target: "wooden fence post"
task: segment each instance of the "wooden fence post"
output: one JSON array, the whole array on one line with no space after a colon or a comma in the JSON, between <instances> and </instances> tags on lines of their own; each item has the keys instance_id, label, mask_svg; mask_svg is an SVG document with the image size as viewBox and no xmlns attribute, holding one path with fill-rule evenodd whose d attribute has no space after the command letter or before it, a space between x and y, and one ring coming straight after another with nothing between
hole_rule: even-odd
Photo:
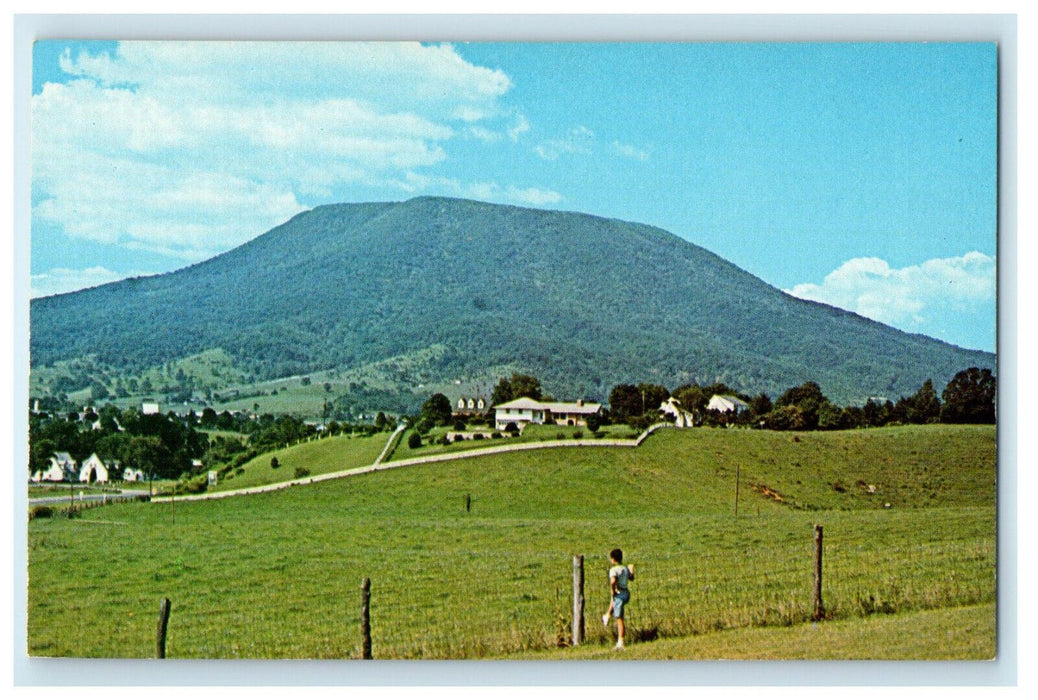
<instances>
[{"instance_id":1,"label":"wooden fence post","mask_svg":"<svg viewBox=\"0 0 1038 700\"><path fill-rule=\"evenodd\" d=\"M573 646L578 646L583 643L585 627L584 614L585 603L584 594L584 555L576 555L573 559L573 607L572 640Z\"/></svg>"},{"instance_id":2,"label":"wooden fence post","mask_svg":"<svg viewBox=\"0 0 1038 700\"><path fill-rule=\"evenodd\" d=\"M813 620L820 620L824 615L824 611L822 599L822 563L823 541L823 530L822 525L816 523L814 538L815 547L814 564L814 593L813 597L814 607Z\"/></svg>"},{"instance_id":3,"label":"wooden fence post","mask_svg":"<svg viewBox=\"0 0 1038 700\"><path fill-rule=\"evenodd\" d=\"M160 607L157 629L156 650L156 658L160 659L164 659L166 655L166 644L167 630L171 609L171 601L167 598L163 598Z\"/></svg>"},{"instance_id":4,"label":"wooden fence post","mask_svg":"<svg viewBox=\"0 0 1038 700\"><path fill-rule=\"evenodd\" d=\"M362 582L361 590L362 594L361 619L362 637L362 658L368 660L372 659L372 650L370 620L370 579L365 577Z\"/></svg>"},{"instance_id":5,"label":"wooden fence post","mask_svg":"<svg viewBox=\"0 0 1038 700\"><path fill-rule=\"evenodd\" d=\"M736 518L738 515L739 485L740 485L740 465L737 464L736 482L735 491L735 501L734 514Z\"/></svg>"}]
</instances>

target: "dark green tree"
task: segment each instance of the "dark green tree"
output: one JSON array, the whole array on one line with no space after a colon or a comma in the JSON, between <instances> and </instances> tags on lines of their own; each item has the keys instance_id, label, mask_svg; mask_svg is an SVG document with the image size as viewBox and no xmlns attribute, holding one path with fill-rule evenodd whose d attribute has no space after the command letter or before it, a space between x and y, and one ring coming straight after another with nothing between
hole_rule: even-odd
<instances>
[{"instance_id":1,"label":"dark green tree","mask_svg":"<svg viewBox=\"0 0 1038 700\"><path fill-rule=\"evenodd\" d=\"M499 405L515 399L525 397L537 400L542 400L542 390L540 382L536 377L515 372L510 378L501 378L492 393L492 405Z\"/></svg>"},{"instance_id":2,"label":"dark green tree","mask_svg":"<svg viewBox=\"0 0 1038 700\"><path fill-rule=\"evenodd\" d=\"M846 427L844 423L844 412L842 408L827 401L820 406L818 413L818 428L822 430L834 430Z\"/></svg>"},{"instance_id":3,"label":"dark green tree","mask_svg":"<svg viewBox=\"0 0 1038 700\"><path fill-rule=\"evenodd\" d=\"M908 422L917 424L934 423L940 420L941 404L931 379L927 379L916 394L908 399L905 409Z\"/></svg>"},{"instance_id":4,"label":"dark green tree","mask_svg":"<svg viewBox=\"0 0 1038 700\"><path fill-rule=\"evenodd\" d=\"M621 384L613 387L609 396L609 403L611 419L617 423L624 423L630 418L641 415L641 394L636 386L629 384Z\"/></svg>"},{"instance_id":5,"label":"dark green tree","mask_svg":"<svg viewBox=\"0 0 1038 700\"><path fill-rule=\"evenodd\" d=\"M641 415L651 415L654 423L658 415L660 405L670 397L669 391L662 385L646 383L640 383L637 387L639 394L638 410Z\"/></svg>"},{"instance_id":6,"label":"dark green tree","mask_svg":"<svg viewBox=\"0 0 1038 700\"><path fill-rule=\"evenodd\" d=\"M542 390L540 382L536 377L517 373L512 375L511 382L511 390L514 398L528 397L534 400L541 400L542 396Z\"/></svg>"},{"instance_id":7,"label":"dark green tree","mask_svg":"<svg viewBox=\"0 0 1038 700\"><path fill-rule=\"evenodd\" d=\"M942 396L944 404L941 414L941 421L947 423L994 423L996 419L996 410L995 403L997 388L996 378L989 369L981 369L972 367L956 374L943 391Z\"/></svg>"},{"instance_id":8,"label":"dark green tree","mask_svg":"<svg viewBox=\"0 0 1038 700\"><path fill-rule=\"evenodd\" d=\"M492 392L492 404L496 406L509 402L515 398L512 392L512 388L511 383L508 378L502 377Z\"/></svg>"},{"instance_id":9,"label":"dark green tree","mask_svg":"<svg viewBox=\"0 0 1038 700\"><path fill-rule=\"evenodd\" d=\"M449 399L443 393L436 393L423 403L420 410L420 415L423 420L427 420L435 425L448 425L451 419L452 409Z\"/></svg>"},{"instance_id":10,"label":"dark green tree","mask_svg":"<svg viewBox=\"0 0 1038 700\"><path fill-rule=\"evenodd\" d=\"M818 425L819 411L824 403L828 402L817 383L809 380L800 386L787 389L775 402L775 407L783 407L794 406L799 410L803 424L802 427L788 428L796 430L814 430Z\"/></svg>"},{"instance_id":11,"label":"dark green tree","mask_svg":"<svg viewBox=\"0 0 1038 700\"><path fill-rule=\"evenodd\" d=\"M680 402L682 408L695 413L700 414L704 411L710 398L706 393L703 388L696 384L690 384L681 386L673 392L674 398Z\"/></svg>"},{"instance_id":12,"label":"dark green tree","mask_svg":"<svg viewBox=\"0 0 1038 700\"><path fill-rule=\"evenodd\" d=\"M763 416L770 412L773 408L773 404L769 396L765 393L762 393L749 402L752 410L756 416Z\"/></svg>"}]
</instances>

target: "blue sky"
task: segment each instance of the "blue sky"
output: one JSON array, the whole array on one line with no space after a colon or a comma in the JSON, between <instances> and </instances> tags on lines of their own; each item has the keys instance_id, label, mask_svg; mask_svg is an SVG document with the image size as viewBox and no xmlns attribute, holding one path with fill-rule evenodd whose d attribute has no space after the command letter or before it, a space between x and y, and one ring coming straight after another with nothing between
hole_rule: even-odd
<instances>
[{"instance_id":1,"label":"blue sky","mask_svg":"<svg viewBox=\"0 0 1038 700\"><path fill-rule=\"evenodd\" d=\"M710 250L789 293L847 308L885 323L971 348L995 349L997 53L994 43L825 44L767 43L586 44L582 43L340 44L38 41L34 48L31 267L33 296L61 292L133 275L170 271L239 245L302 210L330 202L402 200L427 193L585 212L657 225Z\"/></svg>"}]
</instances>

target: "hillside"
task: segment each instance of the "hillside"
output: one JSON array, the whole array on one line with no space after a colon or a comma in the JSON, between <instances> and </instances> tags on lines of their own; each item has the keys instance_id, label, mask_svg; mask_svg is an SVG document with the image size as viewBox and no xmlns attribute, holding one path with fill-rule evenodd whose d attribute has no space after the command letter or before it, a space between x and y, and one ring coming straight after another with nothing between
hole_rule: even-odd
<instances>
[{"instance_id":1,"label":"hillside","mask_svg":"<svg viewBox=\"0 0 1038 700\"><path fill-rule=\"evenodd\" d=\"M37 369L90 354L117 371L136 372L218 348L230 357L237 371L258 380L328 370L347 370L394 358L422 357L397 378L398 389L459 379L467 385L509 367L536 374L552 393L603 399L617 382L654 381L674 388L683 383L723 381L745 392L775 394L812 379L836 402L863 402L867 396L909 396L929 377L940 388L958 371L970 366L995 367L993 354L960 349L927 337L907 334L838 309L791 297L704 249L655 227L575 213L539 210L425 196L404 202L328 205L305 212L240 247L205 262L166 275L128 280L78 292L31 301L31 362Z\"/></svg>"}]
</instances>

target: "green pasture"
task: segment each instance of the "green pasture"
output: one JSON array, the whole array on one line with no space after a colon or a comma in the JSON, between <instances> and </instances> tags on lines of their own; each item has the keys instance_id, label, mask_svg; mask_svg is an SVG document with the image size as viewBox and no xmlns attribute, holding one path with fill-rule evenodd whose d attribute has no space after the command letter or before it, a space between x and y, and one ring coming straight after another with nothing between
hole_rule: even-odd
<instances>
[{"instance_id":1,"label":"green pasture","mask_svg":"<svg viewBox=\"0 0 1038 700\"><path fill-rule=\"evenodd\" d=\"M344 470L372 464L385 446L391 434L387 432L366 436L341 435L322 438L261 454L243 465L239 471L233 469L220 479L216 486L210 487L209 491L234 490L295 479L296 468L305 469L312 475ZM273 458L277 458L279 466L275 469L271 465Z\"/></svg>"},{"instance_id":2,"label":"green pasture","mask_svg":"<svg viewBox=\"0 0 1038 700\"><path fill-rule=\"evenodd\" d=\"M806 622L784 627L745 627L689 636L656 640L651 643L630 643L621 652L604 643L515 653L507 657L513 659L554 660L559 659L696 660L992 660L995 656L996 613L994 603L881 615L820 623Z\"/></svg>"},{"instance_id":3,"label":"green pasture","mask_svg":"<svg viewBox=\"0 0 1038 700\"><path fill-rule=\"evenodd\" d=\"M983 658L994 644L995 558L995 433L993 427L930 426L802 435L738 430L662 431L637 449L604 447L535 451L390 470L263 495L198 502L117 505L88 511L76 519L37 519L29 523L28 647L39 656L146 657L153 653L156 614L162 597L173 600L167 655L196 658L359 658L360 582L372 579L373 646L375 658L486 658L547 651L568 643L573 554L585 554L588 644L562 654L606 649L613 639L596 619L608 604L605 575L609 548L621 546L637 570L629 619L631 649L646 648L647 658L796 658L796 645L785 654L779 637L810 627L814 524L825 526L824 630L847 630L846 658L883 658L882 634L873 625L910 615L947 612L922 629L954 639L933 653L924 645L903 647L905 658ZM726 635L740 635L738 648L680 646ZM298 446L300 452L334 445L327 440ZM739 515L733 513L737 470L740 484ZM979 611L962 619L953 612L961 607Z\"/></svg>"}]
</instances>

